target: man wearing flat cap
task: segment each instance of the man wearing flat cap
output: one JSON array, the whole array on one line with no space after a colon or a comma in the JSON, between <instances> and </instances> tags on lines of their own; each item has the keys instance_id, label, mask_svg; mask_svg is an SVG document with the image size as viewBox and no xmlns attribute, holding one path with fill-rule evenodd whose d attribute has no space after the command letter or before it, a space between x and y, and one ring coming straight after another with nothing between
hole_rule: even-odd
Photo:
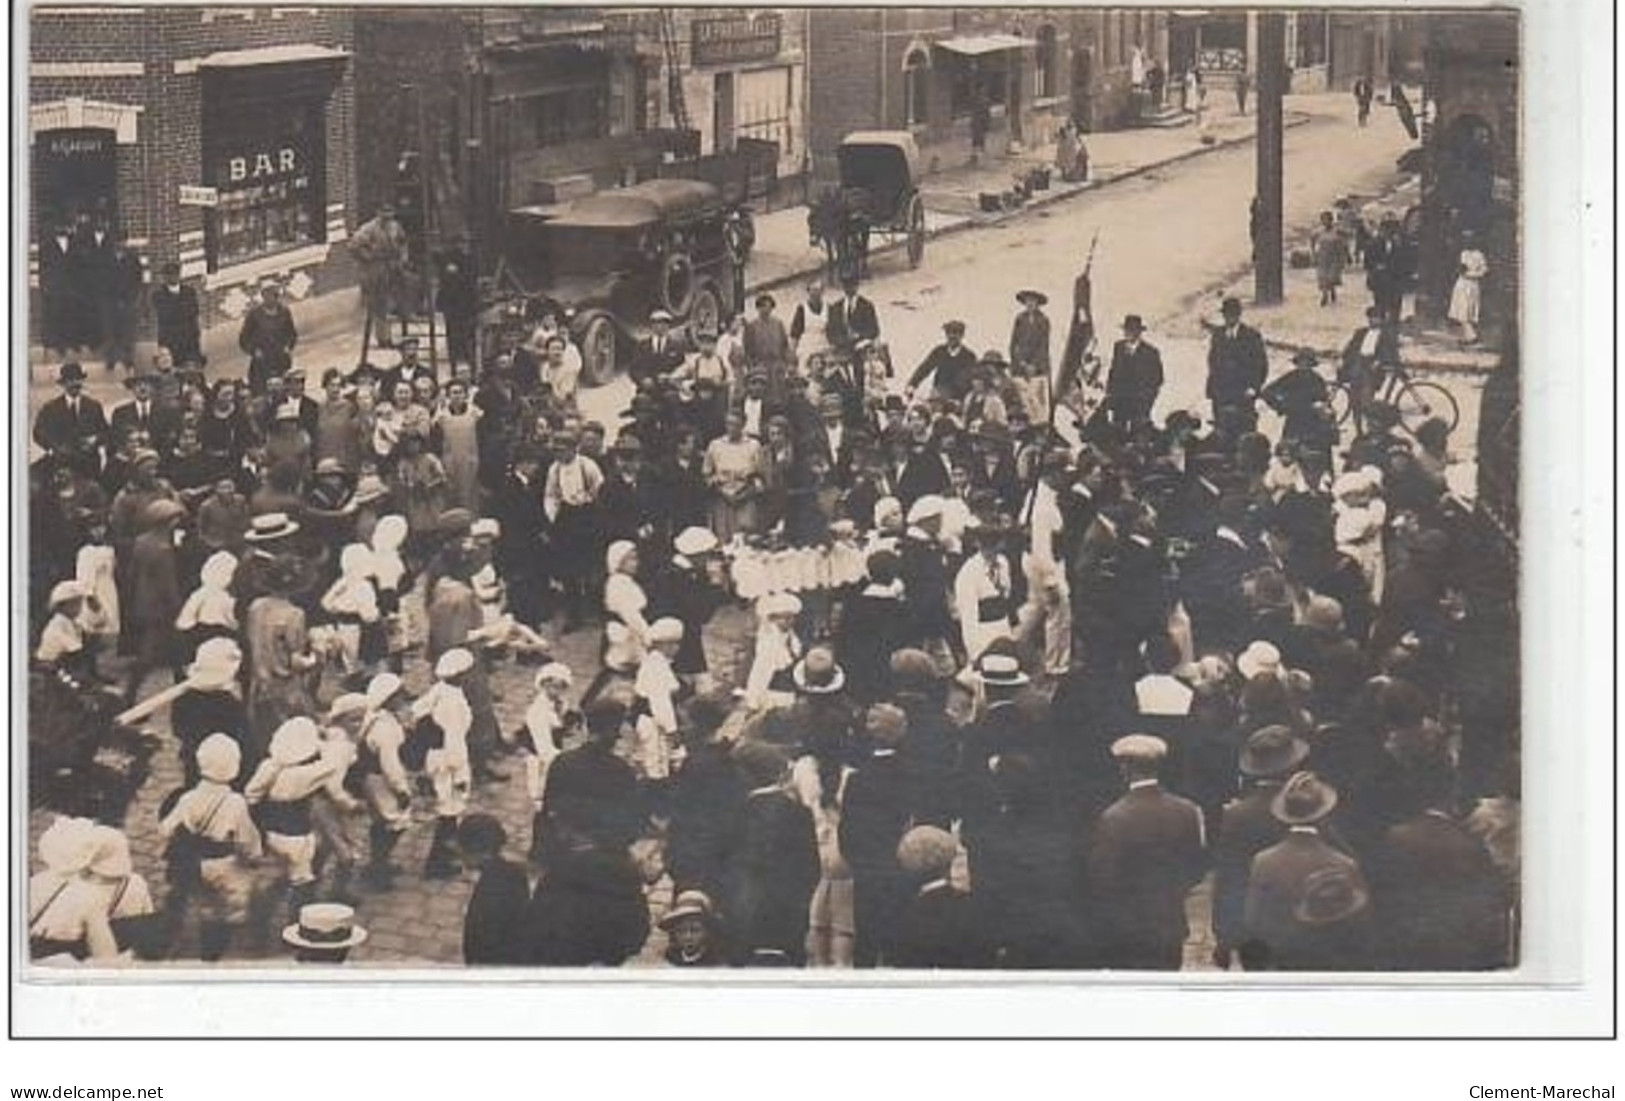
<instances>
[{"instance_id":1,"label":"man wearing flat cap","mask_svg":"<svg viewBox=\"0 0 1625 1101\"><path fill-rule=\"evenodd\" d=\"M1164 381L1164 372L1160 351L1142 338L1146 327L1140 315L1128 314L1122 323L1123 339L1115 342L1106 385L1105 411L1111 423L1126 434L1150 422L1152 410Z\"/></svg>"},{"instance_id":2,"label":"man wearing flat cap","mask_svg":"<svg viewBox=\"0 0 1625 1101\"><path fill-rule=\"evenodd\" d=\"M1185 898L1206 871L1206 836L1200 808L1189 801L1162 789L1158 777L1169 747L1160 738L1132 733L1113 742L1111 753L1129 790L1103 812L1096 822L1088 860L1091 893L1099 910L1098 945L1101 965L1120 969L1179 970L1187 931Z\"/></svg>"},{"instance_id":3,"label":"man wearing flat cap","mask_svg":"<svg viewBox=\"0 0 1625 1101\"><path fill-rule=\"evenodd\" d=\"M908 378L908 391L917 393L927 379L932 380L932 393L936 396L961 402L970 391L972 378L978 367L978 356L963 344L966 327L962 321L952 320L943 325L944 341L933 349Z\"/></svg>"}]
</instances>

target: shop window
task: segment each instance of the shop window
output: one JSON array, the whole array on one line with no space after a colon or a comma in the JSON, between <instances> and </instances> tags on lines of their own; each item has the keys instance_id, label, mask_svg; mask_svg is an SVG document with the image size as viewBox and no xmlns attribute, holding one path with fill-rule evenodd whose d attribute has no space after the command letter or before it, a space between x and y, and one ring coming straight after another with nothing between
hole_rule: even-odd
<instances>
[{"instance_id":1,"label":"shop window","mask_svg":"<svg viewBox=\"0 0 1625 1101\"><path fill-rule=\"evenodd\" d=\"M1046 24L1039 28L1036 37L1035 79L1036 95L1040 98L1053 98L1059 94L1058 88L1059 54L1056 30L1053 25Z\"/></svg>"},{"instance_id":2,"label":"shop window","mask_svg":"<svg viewBox=\"0 0 1625 1101\"><path fill-rule=\"evenodd\" d=\"M525 99L525 113L537 147L556 146L606 137L609 133L610 117L608 88L605 84L595 84L587 86L549 91Z\"/></svg>"},{"instance_id":3,"label":"shop window","mask_svg":"<svg viewBox=\"0 0 1625 1101\"><path fill-rule=\"evenodd\" d=\"M916 49L909 53L904 66L904 122L908 127L925 125L928 119L930 68L929 58L925 51Z\"/></svg>"},{"instance_id":4,"label":"shop window","mask_svg":"<svg viewBox=\"0 0 1625 1101\"><path fill-rule=\"evenodd\" d=\"M210 271L326 241L325 98L227 103L207 112L205 123L205 183L219 191L218 205L208 211L205 223L205 248Z\"/></svg>"}]
</instances>

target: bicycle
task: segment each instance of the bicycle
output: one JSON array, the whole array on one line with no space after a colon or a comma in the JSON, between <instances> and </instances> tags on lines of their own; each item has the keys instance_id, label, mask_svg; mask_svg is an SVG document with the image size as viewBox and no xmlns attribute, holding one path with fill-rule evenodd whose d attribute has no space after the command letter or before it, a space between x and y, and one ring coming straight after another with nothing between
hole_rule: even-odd
<instances>
[{"instance_id":1,"label":"bicycle","mask_svg":"<svg viewBox=\"0 0 1625 1101\"><path fill-rule=\"evenodd\" d=\"M1382 376L1370 398L1371 403L1387 403L1398 411L1401 424L1413 435L1427 421L1435 419L1442 421L1448 431L1454 431L1460 420L1459 406L1454 396L1440 384L1412 379L1401 364L1378 366ZM1354 398L1349 383L1339 380L1328 384L1329 398L1337 425L1347 424L1354 412Z\"/></svg>"}]
</instances>

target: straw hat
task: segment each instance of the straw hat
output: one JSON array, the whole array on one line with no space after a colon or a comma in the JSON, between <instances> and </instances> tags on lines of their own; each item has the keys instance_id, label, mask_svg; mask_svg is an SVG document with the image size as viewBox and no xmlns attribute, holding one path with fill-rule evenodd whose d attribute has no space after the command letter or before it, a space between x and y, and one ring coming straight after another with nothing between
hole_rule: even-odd
<instances>
[{"instance_id":1,"label":"straw hat","mask_svg":"<svg viewBox=\"0 0 1625 1101\"><path fill-rule=\"evenodd\" d=\"M313 903L301 906L297 923L286 926L282 934L285 942L294 947L313 950L336 950L352 948L364 943L368 936L367 929L355 924L355 908L339 903Z\"/></svg>"}]
</instances>

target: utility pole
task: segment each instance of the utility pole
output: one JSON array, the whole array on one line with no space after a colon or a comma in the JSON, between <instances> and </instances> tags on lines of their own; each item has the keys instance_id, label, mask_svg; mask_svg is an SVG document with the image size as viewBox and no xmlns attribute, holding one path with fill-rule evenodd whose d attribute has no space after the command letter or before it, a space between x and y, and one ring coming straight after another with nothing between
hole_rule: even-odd
<instances>
[{"instance_id":1,"label":"utility pole","mask_svg":"<svg viewBox=\"0 0 1625 1101\"><path fill-rule=\"evenodd\" d=\"M1283 301L1283 100L1285 80L1285 14L1278 10L1265 9L1257 12L1256 105L1256 183L1257 203L1255 254L1255 303L1265 305Z\"/></svg>"}]
</instances>

